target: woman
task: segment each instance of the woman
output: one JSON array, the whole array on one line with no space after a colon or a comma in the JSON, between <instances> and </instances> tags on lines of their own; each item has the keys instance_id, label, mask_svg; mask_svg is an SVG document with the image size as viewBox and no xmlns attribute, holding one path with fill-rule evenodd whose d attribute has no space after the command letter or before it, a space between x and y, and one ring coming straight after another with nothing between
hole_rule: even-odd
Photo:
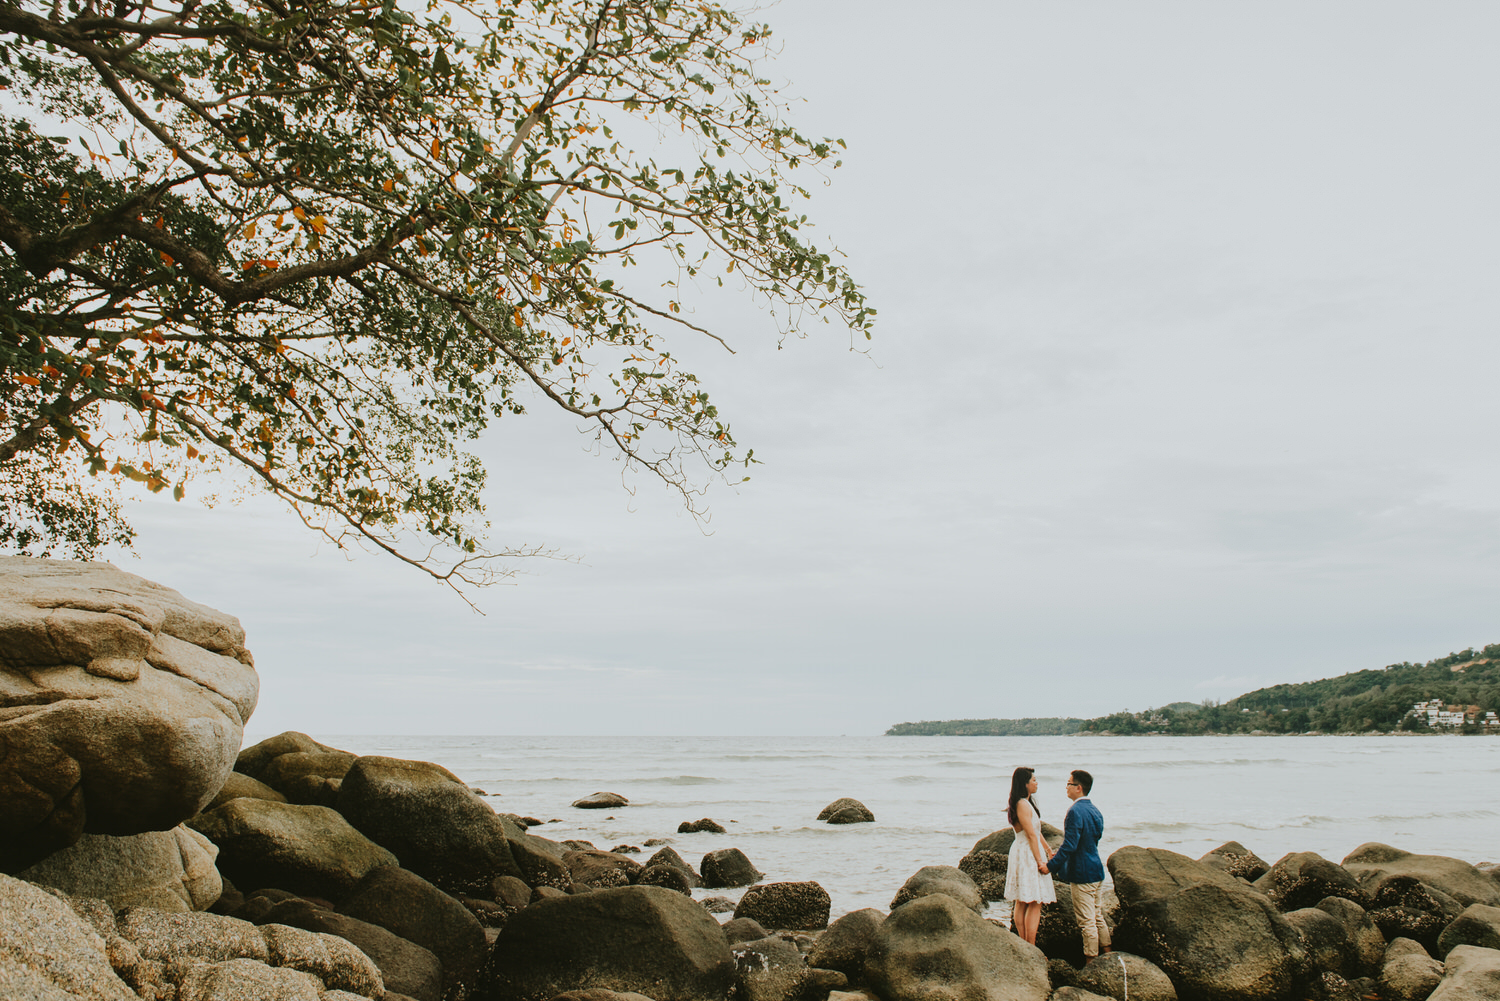
<instances>
[{"instance_id":1,"label":"woman","mask_svg":"<svg viewBox=\"0 0 1500 1001\"><path fill-rule=\"evenodd\" d=\"M1004 896L1013 902L1013 922L1020 937L1030 944L1035 944L1043 904L1054 902L1056 898L1053 882L1046 865L1047 854L1041 836L1039 815L1032 797L1039 786L1033 769L1025 766L1014 769L1008 802L1007 817L1016 836L1010 849Z\"/></svg>"}]
</instances>

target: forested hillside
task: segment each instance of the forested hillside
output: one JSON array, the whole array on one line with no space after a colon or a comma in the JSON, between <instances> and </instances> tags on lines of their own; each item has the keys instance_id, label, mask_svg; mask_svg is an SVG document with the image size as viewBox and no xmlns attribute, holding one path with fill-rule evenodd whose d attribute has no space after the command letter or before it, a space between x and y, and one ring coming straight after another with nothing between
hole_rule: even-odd
<instances>
[{"instance_id":1,"label":"forested hillside","mask_svg":"<svg viewBox=\"0 0 1500 1001\"><path fill-rule=\"evenodd\" d=\"M1165 734L1352 732L1428 729L1425 718L1409 715L1414 704L1435 698L1450 706L1477 706L1480 711L1500 711L1500 644L1491 644L1478 651L1470 649L1422 664L1400 663L1378 670L1363 670L1326 679L1261 688L1224 703L1209 701L1198 704L1180 702L1138 712L1125 711L1091 720L1046 718L937 721L897 724L886 735L1057 735L1074 733ZM1481 732L1481 726L1463 726L1461 732Z\"/></svg>"}]
</instances>

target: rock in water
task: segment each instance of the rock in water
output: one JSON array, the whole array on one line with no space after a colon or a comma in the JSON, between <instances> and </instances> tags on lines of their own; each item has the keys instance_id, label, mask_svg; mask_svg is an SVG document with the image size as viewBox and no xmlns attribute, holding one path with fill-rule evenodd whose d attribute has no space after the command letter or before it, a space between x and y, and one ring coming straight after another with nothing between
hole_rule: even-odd
<instances>
[{"instance_id":1,"label":"rock in water","mask_svg":"<svg viewBox=\"0 0 1500 1001\"><path fill-rule=\"evenodd\" d=\"M80 563L23 557L0 557L0 703L9 706L0 725L0 871L16 872L77 841L84 832L122 836L169 829L197 813L225 783L257 699L259 682L238 620L106 563Z\"/></svg>"},{"instance_id":2,"label":"rock in water","mask_svg":"<svg viewBox=\"0 0 1500 1001\"><path fill-rule=\"evenodd\" d=\"M848 797L843 797L831 803L821 811L815 819L832 824L846 824L872 822L876 819L872 812L858 800Z\"/></svg>"},{"instance_id":3,"label":"rock in water","mask_svg":"<svg viewBox=\"0 0 1500 1001\"><path fill-rule=\"evenodd\" d=\"M735 963L722 930L702 907L680 894L663 888L632 886L542 900L513 915L496 941L487 964L471 995L476 1001L547 1001L565 991L593 988L640 993L658 1001L708 1001L726 998L735 977Z\"/></svg>"},{"instance_id":4,"label":"rock in water","mask_svg":"<svg viewBox=\"0 0 1500 1001\"><path fill-rule=\"evenodd\" d=\"M1199 861L1214 868L1220 869L1229 875L1253 882L1265 874L1270 868L1269 864L1238 842L1232 841L1222 845L1203 856Z\"/></svg>"},{"instance_id":5,"label":"rock in water","mask_svg":"<svg viewBox=\"0 0 1500 1001\"><path fill-rule=\"evenodd\" d=\"M726 829L721 825L712 819L706 817L694 822L685 821L679 824L677 833L705 833L722 834L726 833Z\"/></svg>"},{"instance_id":6,"label":"rock in water","mask_svg":"<svg viewBox=\"0 0 1500 1001\"><path fill-rule=\"evenodd\" d=\"M624 807L628 805L628 798L612 792L597 792L589 796L577 800L572 803L573 807L583 809L608 809Z\"/></svg>"},{"instance_id":7,"label":"rock in water","mask_svg":"<svg viewBox=\"0 0 1500 1001\"><path fill-rule=\"evenodd\" d=\"M1182 992L1205 1001L1262 1001L1289 996L1313 972L1299 934L1266 896L1211 867L1170 851L1129 846L1111 854L1108 865L1121 906L1120 921L1114 933L1115 947L1144 956L1164 970Z\"/></svg>"},{"instance_id":8,"label":"rock in water","mask_svg":"<svg viewBox=\"0 0 1500 1001\"><path fill-rule=\"evenodd\" d=\"M218 900L223 883L214 863L220 849L199 832L180 826L170 831L151 832L130 836L84 835L78 842L20 873L22 879L61 890L73 897L106 899L115 910L134 905L179 912L207 909Z\"/></svg>"},{"instance_id":9,"label":"rock in water","mask_svg":"<svg viewBox=\"0 0 1500 1001\"><path fill-rule=\"evenodd\" d=\"M877 996L905 1001L943 1001L959 997L968 1001L1044 1001L1050 993L1046 959L1040 951L945 894L937 893L917 899L892 912L877 930L866 958L866 976Z\"/></svg>"},{"instance_id":10,"label":"rock in water","mask_svg":"<svg viewBox=\"0 0 1500 1001\"><path fill-rule=\"evenodd\" d=\"M736 918L752 918L766 928L778 930L820 930L827 929L831 906L830 896L816 881L763 884L751 887L742 897L734 913Z\"/></svg>"},{"instance_id":11,"label":"rock in water","mask_svg":"<svg viewBox=\"0 0 1500 1001\"><path fill-rule=\"evenodd\" d=\"M338 811L360 832L395 855L402 865L449 893L484 896L497 876L524 876L511 854L504 823L494 810L449 771L432 763L374 756L357 758L343 777L338 796Z\"/></svg>"},{"instance_id":12,"label":"rock in water","mask_svg":"<svg viewBox=\"0 0 1500 1001\"><path fill-rule=\"evenodd\" d=\"M706 853L700 863L703 886L710 888L723 888L752 885L764 876L739 849L727 848Z\"/></svg>"}]
</instances>

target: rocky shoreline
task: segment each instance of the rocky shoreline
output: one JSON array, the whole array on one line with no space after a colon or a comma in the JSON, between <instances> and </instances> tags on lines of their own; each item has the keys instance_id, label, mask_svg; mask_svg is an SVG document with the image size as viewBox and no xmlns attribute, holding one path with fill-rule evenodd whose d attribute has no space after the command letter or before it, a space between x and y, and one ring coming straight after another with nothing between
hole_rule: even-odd
<instances>
[{"instance_id":1,"label":"rocky shoreline","mask_svg":"<svg viewBox=\"0 0 1500 1001\"><path fill-rule=\"evenodd\" d=\"M1235 842L1195 860L1160 848L1124 847L1111 855L1108 912L1117 951L1084 964L1066 885L1044 910L1036 947L982 913L1000 895L1012 833L1006 828L980 839L962 859L924 867L896 888L887 911L867 908L833 918L825 889L792 873L763 873L734 847L684 860L667 832L638 846L552 840L532 834L540 820L500 813L440 764L350 753L291 732L239 749L259 684L237 620L107 565L0 557L0 1001L971 1001L1500 1001L1500 876L1493 867L1366 843L1339 862L1293 852L1271 865ZM830 825L875 823L863 803L841 798L817 817ZM602 792L573 803L575 809L628 809L623 797ZM740 900L693 898L694 888L747 887ZM714 819L683 820L678 832L715 830Z\"/></svg>"}]
</instances>

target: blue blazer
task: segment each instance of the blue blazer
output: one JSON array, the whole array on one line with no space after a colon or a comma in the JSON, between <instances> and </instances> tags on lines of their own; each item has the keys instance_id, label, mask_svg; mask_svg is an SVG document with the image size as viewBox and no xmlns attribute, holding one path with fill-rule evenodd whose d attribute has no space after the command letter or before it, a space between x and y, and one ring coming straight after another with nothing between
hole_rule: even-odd
<instances>
[{"instance_id":1,"label":"blue blazer","mask_svg":"<svg viewBox=\"0 0 1500 1001\"><path fill-rule=\"evenodd\" d=\"M1068 883L1086 883L1103 882L1105 875L1105 868L1098 855L1097 844L1103 830L1102 815L1089 799L1081 797L1072 804L1065 818L1064 841L1046 865L1055 879Z\"/></svg>"}]
</instances>

